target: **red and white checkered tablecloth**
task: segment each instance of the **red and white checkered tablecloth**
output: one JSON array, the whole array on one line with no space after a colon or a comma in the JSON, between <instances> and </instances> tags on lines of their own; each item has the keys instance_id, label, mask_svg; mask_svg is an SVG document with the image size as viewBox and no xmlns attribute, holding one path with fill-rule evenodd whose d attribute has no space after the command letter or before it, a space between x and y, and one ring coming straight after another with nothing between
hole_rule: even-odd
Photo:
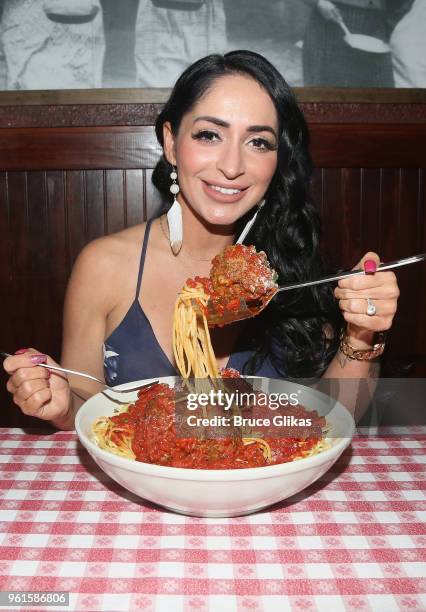
<instances>
[{"instance_id":1,"label":"red and white checkered tablecloth","mask_svg":"<svg viewBox=\"0 0 426 612\"><path fill-rule=\"evenodd\" d=\"M0 520L0 591L70 591L70 606L44 610L197 612L284 611L426 611L425 449L426 429L415 428L398 436L357 437L336 465L319 481L296 496L261 513L240 518L212 519L186 517L168 512L140 500L104 475L77 441L75 432L58 432L48 435L36 430L1 429Z\"/></svg>"}]
</instances>

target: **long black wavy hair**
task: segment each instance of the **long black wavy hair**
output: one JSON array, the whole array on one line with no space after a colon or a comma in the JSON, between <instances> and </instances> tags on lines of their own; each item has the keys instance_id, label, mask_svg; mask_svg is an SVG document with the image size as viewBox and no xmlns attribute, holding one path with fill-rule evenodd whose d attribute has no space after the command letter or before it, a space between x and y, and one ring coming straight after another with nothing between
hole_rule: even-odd
<instances>
[{"instance_id":1,"label":"long black wavy hair","mask_svg":"<svg viewBox=\"0 0 426 612\"><path fill-rule=\"evenodd\" d=\"M169 120L174 136L178 133L182 118L212 86L218 78L232 74L239 74L253 78L269 95L274 104L278 116L279 130L278 161L276 170L265 196L265 203L244 242L266 252L269 262L278 274L278 284L293 283L315 278L325 273L325 267L319 250L321 227L319 216L309 194L309 185L313 168L309 150L309 133L303 115L288 84L271 63L259 54L245 50L230 52L224 55L210 55L197 61L184 71L176 83L169 99L157 119L155 128L158 141L163 146L163 124ZM329 284L279 293L262 314L249 321L237 348L252 351L252 355L243 368L244 374L254 374L267 357L281 376L293 378L321 376L337 349L343 320ZM155 168L152 180L161 193L169 197L171 166L163 156ZM236 232L237 237L253 212L249 212L237 222Z\"/></svg>"}]
</instances>

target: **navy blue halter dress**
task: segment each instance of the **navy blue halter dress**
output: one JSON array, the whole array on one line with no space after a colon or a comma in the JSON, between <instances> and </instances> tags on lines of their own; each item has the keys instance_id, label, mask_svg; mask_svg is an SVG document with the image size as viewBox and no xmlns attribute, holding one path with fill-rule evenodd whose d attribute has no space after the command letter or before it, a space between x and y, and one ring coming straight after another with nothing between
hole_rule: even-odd
<instances>
[{"instance_id":1,"label":"navy blue halter dress","mask_svg":"<svg viewBox=\"0 0 426 612\"><path fill-rule=\"evenodd\" d=\"M164 376L176 376L180 374L169 360L158 342L151 325L139 302L139 294L152 220L147 223L142 248L135 297L126 315L118 326L105 341L103 346L104 356L104 371L106 383L110 385L117 385L132 381ZM238 350L238 342L236 349L230 356L227 367L242 371L244 365L252 353L248 350ZM261 376L272 378L283 378L267 358L255 374Z\"/></svg>"}]
</instances>

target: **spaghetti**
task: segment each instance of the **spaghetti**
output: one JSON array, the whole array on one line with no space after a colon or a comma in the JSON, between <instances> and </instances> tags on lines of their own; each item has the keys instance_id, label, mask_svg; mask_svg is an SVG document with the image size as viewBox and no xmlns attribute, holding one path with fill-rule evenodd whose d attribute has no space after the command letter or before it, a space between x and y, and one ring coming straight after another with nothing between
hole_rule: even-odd
<instances>
[{"instance_id":1,"label":"spaghetti","mask_svg":"<svg viewBox=\"0 0 426 612\"><path fill-rule=\"evenodd\" d=\"M238 469L252 467L260 467L293 461L316 454L328 447L321 434L325 421L314 412L298 407L295 413L313 419L319 433L299 437L291 436L279 438L246 438L229 436L225 438L203 439L193 437L181 438L176 435L175 424L176 391L165 384L158 384L146 389L142 389L136 402L112 417L99 419L94 426L94 441L102 448L126 458L153 464L175 467L199 469Z\"/></svg>"},{"instance_id":2,"label":"spaghetti","mask_svg":"<svg viewBox=\"0 0 426 612\"><path fill-rule=\"evenodd\" d=\"M212 345L205 311L210 295L206 290L207 279L197 277L193 280L189 279L178 296L175 304L173 324L173 350L177 367L183 379L188 379L191 375L197 378L218 378L219 374L217 362ZM199 307L194 309L194 303Z\"/></svg>"}]
</instances>

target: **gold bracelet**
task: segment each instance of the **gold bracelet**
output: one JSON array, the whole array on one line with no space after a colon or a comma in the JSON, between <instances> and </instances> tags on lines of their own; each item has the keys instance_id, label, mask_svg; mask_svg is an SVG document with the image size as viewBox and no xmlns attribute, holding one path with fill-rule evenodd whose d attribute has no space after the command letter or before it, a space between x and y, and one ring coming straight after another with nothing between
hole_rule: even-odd
<instances>
[{"instance_id":1,"label":"gold bracelet","mask_svg":"<svg viewBox=\"0 0 426 612\"><path fill-rule=\"evenodd\" d=\"M357 349L349 344L347 340L347 336L345 331L343 331L340 340L340 351L347 357L352 360L369 361L381 356L385 347L385 332L378 332L377 341L371 349Z\"/></svg>"}]
</instances>

